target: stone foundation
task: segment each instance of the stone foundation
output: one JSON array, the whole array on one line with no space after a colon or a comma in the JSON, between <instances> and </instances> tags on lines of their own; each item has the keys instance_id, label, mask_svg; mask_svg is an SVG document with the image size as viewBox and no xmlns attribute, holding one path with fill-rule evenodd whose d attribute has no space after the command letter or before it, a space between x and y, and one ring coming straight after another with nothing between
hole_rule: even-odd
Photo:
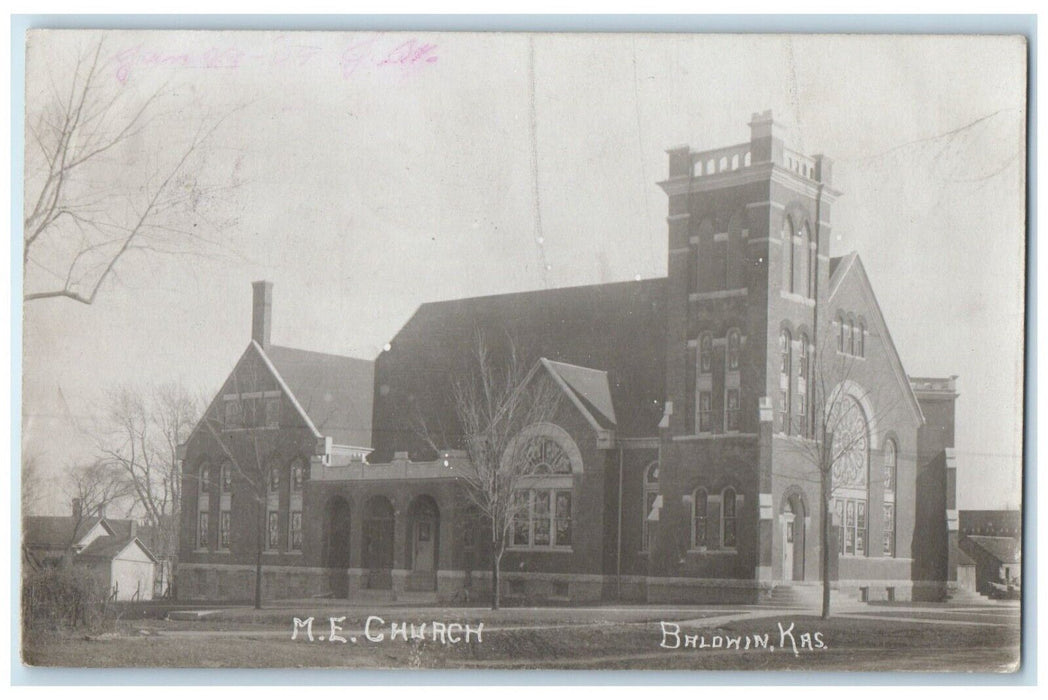
<instances>
[{"instance_id":1,"label":"stone foundation","mask_svg":"<svg viewBox=\"0 0 1048 700\"><path fill-rule=\"evenodd\" d=\"M752 604L767 599L773 584L768 582L730 579L697 579L682 577L611 576L530 572L501 572L502 601L509 605L576 603L594 603L607 600L641 603L678 604ZM362 569L336 570L308 567L270 566L263 569L263 596L265 600L323 597L342 598L341 591L348 590L348 601L402 601L444 603L484 602L490 600L491 574L487 571L442 570L435 573L436 589L417 590L419 577L406 570L395 569L378 576ZM176 572L180 600L242 602L254 599L255 568L247 565L208 565L183 563ZM945 582L916 582L904 580L854 581L834 581L833 589L854 600L937 601L946 598Z\"/></svg>"}]
</instances>

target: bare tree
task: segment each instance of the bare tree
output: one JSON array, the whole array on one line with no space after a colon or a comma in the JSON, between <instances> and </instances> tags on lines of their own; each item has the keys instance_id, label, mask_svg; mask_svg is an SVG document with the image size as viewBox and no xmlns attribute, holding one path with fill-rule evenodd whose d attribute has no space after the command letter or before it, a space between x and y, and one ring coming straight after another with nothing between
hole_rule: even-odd
<instances>
[{"instance_id":1,"label":"bare tree","mask_svg":"<svg viewBox=\"0 0 1048 700\"><path fill-rule=\"evenodd\" d=\"M103 71L109 60L101 40L90 50L80 52L73 66L58 81L52 75L48 95L37 111L27 114L23 271L25 302L51 298L64 298L91 305L104 283L117 275L121 264L134 253L179 255L199 253L201 244L213 246L204 233L217 227L213 205L229 187L205 184L206 147L224 118L204 118L177 148L167 149L171 130L155 128L156 154L142 144L150 139L164 87L142 99Z\"/></svg>"},{"instance_id":2,"label":"bare tree","mask_svg":"<svg viewBox=\"0 0 1048 700\"><path fill-rule=\"evenodd\" d=\"M102 459L114 467L121 477L138 511L142 514L155 537L148 544L154 553L168 561L177 553L182 471L177 449L189 436L200 415L200 404L197 398L179 384L167 383L144 390L124 386L110 393L107 417L109 428L99 442L99 451Z\"/></svg>"},{"instance_id":3,"label":"bare tree","mask_svg":"<svg viewBox=\"0 0 1048 700\"><path fill-rule=\"evenodd\" d=\"M871 436L867 427L891 412L898 400L881 385L866 386L855 377L857 365L855 356L828 348L835 340L828 334L811 360L807 388L810 393L809 409L793 419L790 432L802 439L789 442L791 449L802 455L804 463L810 466L810 478L819 484L820 530L820 552L822 592L821 616L825 619L830 618L831 505L838 490L865 480L866 486L875 474L869 467L868 456ZM874 407L875 415L868 415L861 406ZM870 513L867 503L867 519Z\"/></svg>"},{"instance_id":4,"label":"bare tree","mask_svg":"<svg viewBox=\"0 0 1048 700\"><path fill-rule=\"evenodd\" d=\"M73 505L71 538L66 547L67 551L71 551L84 524L93 519L103 517L111 507L122 505L126 507L131 493L121 473L103 459L89 463L72 467L68 473L67 492Z\"/></svg>"},{"instance_id":5,"label":"bare tree","mask_svg":"<svg viewBox=\"0 0 1048 700\"><path fill-rule=\"evenodd\" d=\"M37 453L23 450L22 458L21 487L21 495L22 517L26 517L36 510L46 491L45 478L42 472L41 460Z\"/></svg>"},{"instance_id":6,"label":"bare tree","mask_svg":"<svg viewBox=\"0 0 1048 700\"><path fill-rule=\"evenodd\" d=\"M237 368L232 375L235 399L227 400L224 407L228 412L222 416L212 411L204 415L201 422L231 467L238 484L238 495L244 493L255 509L255 529L256 555L254 605L257 610L262 608L263 554L266 548L268 498L274 491L274 477L279 479L278 465L292 455L300 455L303 444L302 432L289 425L280 408L281 398L259 399L259 388L267 381L265 371L258 361Z\"/></svg>"},{"instance_id":7,"label":"bare tree","mask_svg":"<svg viewBox=\"0 0 1048 700\"><path fill-rule=\"evenodd\" d=\"M532 459L533 440L526 434L529 427L552 419L557 410L562 394L538 361L529 367L518 353L514 341L509 340L505 358L494 359L490 347L479 333L475 339L469 372L454 381L452 392L463 445L472 467L457 476L465 483L467 497L490 529L490 560L492 579L492 609L498 609L500 602L499 578L501 565L515 520L528 506L519 496L530 477L536 476L536 460ZM426 427L425 417L417 416L417 431L435 452L443 449Z\"/></svg>"}]
</instances>

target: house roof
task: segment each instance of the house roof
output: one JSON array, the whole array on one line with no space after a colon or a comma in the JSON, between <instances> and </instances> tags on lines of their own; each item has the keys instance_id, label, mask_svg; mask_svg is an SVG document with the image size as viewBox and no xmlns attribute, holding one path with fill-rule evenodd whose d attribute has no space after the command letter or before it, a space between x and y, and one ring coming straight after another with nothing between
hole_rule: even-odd
<instances>
[{"instance_id":1,"label":"house roof","mask_svg":"<svg viewBox=\"0 0 1048 700\"><path fill-rule=\"evenodd\" d=\"M976 536L971 535L965 538L973 545L982 550L1003 564L1018 563L1021 558L1020 542L1015 538L1009 537Z\"/></svg>"},{"instance_id":2,"label":"house roof","mask_svg":"<svg viewBox=\"0 0 1048 700\"><path fill-rule=\"evenodd\" d=\"M155 562L156 558L141 542L137 537L117 536L104 536L96 539L77 555L77 559L90 559L111 560L117 557L131 545L136 545Z\"/></svg>"},{"instance_id":3,"label":"house roof","mask_svg":"<svg viewBox=\"0 0 1048 700\"><path fill-rule=\"evenodd\" d=\"M335 444L368 448L371 443L372 399L374 388L374 363L368 360L271 345L262 351L270 361L316 429L321 435L331 437Z\"/></svg>"},{"instance_id":4,"label":"house roof","mask_svg":"<svg viewBox=\"0 0 1048 700\"><path fill-rule=\"evenodd\" d=\"M644 280L496 295L423 304L392 340L389 351L382 353L375 362L374 439L377 460L388 458L395 450L426 451L411 424L412 414L422 414L436 424L427 430L446 436L450 445L458 433L452 391L454 380L467 372L480 336L496 362L508 357L510 338L520 359L527 367L544 358L557 365L556 375L565 381L577 397L591 405L593 414L614 425L619 435L655 437L665 398L666 277Z\"/></svg>"},{"instance_id":5,"label":"house roof","mask_svg":"<svg viewBox=\"0 0 1048 700\"><path fill-rule=\"evenodd\" d=\"M104 527L112 534L126 536L130 534L132 520L93 517L82 519L78 524L73 516L30 516L25 518L23 526L23 544L28 547L52 549L64 549L76 543L95 527L102 519Z\"/></svg>"}]
</instances>

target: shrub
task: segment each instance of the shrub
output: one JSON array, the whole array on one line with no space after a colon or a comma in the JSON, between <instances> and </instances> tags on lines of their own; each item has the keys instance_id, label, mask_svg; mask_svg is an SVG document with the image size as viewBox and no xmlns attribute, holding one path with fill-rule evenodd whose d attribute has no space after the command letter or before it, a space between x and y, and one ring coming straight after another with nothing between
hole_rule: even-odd
<instances>
[{"instance_id":1,"label":"shrub","mask_svg":"<svg viewBox=\"0 0 1048 700\"><path fill-rule=\"evenodd\" d=\"M22 602L23 622L27 627L53 629L96 628L104 621L106 612L106 587L100 576L89 568L75 565L71 566L47 567L29 573L24 577Z\"/></svg>"}]
</instances>

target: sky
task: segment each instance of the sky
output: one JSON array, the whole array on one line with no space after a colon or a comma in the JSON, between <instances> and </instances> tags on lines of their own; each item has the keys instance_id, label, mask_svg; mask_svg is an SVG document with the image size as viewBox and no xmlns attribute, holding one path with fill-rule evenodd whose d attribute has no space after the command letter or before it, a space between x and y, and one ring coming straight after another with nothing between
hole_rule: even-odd
<instances>
[{"instance_id":1,"label":"sky","mask_svg":"<svg viewBox=\"0 0 1048 700\"><path fill-rule=\"evenodd\" d=\"M103 174L135 188L177 156L203 125L218 124L183 186L199 189L200 244L171 253L138 252L126 259L90 307L61 298L28 302L24 313L23 450L36 457L58 485L67 466L89 459L108 390L176 381L203 395L215 392L250 339L251 281L273 281L273 343L373 359L421 303L442 299L663 276L666 272L666 198L656 183L667 176L667 149L687 143L696 151L748 141L750 115L770 108L796 150L834 159L834 186L844 193L833 208L832 254L860 253L907 373L958 377L957 434L959 508L1019 507L1021 472L1026 46L1016 38L943 36L586 35L214 32L107 32L98 73L118 118L158 92L147 128L102 160ZM29 123L68 80L78 55L97 46L97 32L35 32L28 38L26 107ZM56 270L30 266L26 289L41 289L55 280ZM56 487L44 510L64 512L64 498ZM26 191L37 181L29 154Z\"/></svg>"}]
</instances>

